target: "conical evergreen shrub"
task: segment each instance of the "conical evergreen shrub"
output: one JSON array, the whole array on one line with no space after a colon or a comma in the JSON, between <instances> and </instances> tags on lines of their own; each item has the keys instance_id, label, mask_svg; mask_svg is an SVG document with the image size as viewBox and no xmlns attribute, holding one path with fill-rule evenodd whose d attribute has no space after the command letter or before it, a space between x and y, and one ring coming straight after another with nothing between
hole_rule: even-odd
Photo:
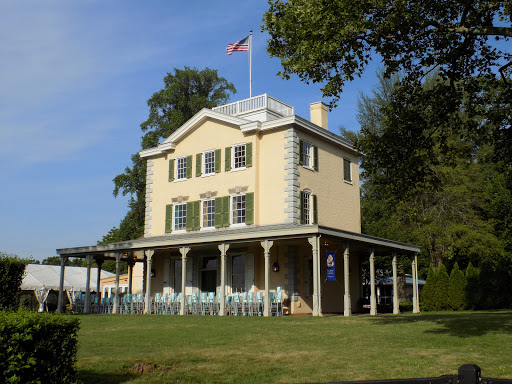
<instances>
[{"instance_id":1,"label":"conical evergreen shrub","mask_svg":"<svg viewBox=\"0 0 512 384\"><path fill-rule=\"evenodd\" d=\"M445 310L450 308L448 290L449 292L449 276L447 272L446 267L441 263L438 273L437 283L435 286L435 296L436 306L437 310Z\"/></svg>"},{"instance_id":2,"label":"conical evergreen shrub","mask_svg":"<svg viewBox=\"0 0 512 384\"><path fill-rule=\"evenodd\" d=\"M428 272L426 281L421 293L421 310L426 311L432 311L436 310L435 292L435 288L437 279L437 272L433 268L432 264L430 264Z\"/></svg>"},{"instance_id":3,"label":"conical evergreen shrub","mask_svg":"<svg viewBox=\"0 0 512 384\"><path fill-rule=\"evenodd\" d=\"M465 292L466 308L471 309L475 309L478 307L479 299L479 271L473 266L470 261L466 270L466 283Z\"/></svg>"},{"instance_id":4,"label":"conical evergreen shrub","mask_svg":"<svg viewBox=\"0 0 512 384\"><path fill-rule=\"evenodd\" d=\"M462 271L460 270L457 262L455 262L449 278L449 305L451 309L456 310L461 310L465 309L465 293L466 279Z\"/></svg>"}]
</instances>

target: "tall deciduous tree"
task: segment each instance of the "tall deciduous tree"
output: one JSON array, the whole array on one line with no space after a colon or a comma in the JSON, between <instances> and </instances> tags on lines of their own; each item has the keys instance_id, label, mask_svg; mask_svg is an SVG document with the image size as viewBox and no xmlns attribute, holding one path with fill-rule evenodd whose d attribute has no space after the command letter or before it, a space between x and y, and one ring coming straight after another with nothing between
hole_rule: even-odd
<instances>
[{"instance_id":1,"label":"tall deciduous tree","mask_svg":"<svg viewBox=\"0 0 512 384\"><path fill-rule=\"evenodd\" d=\"M495 72L512 59L510 46L498 49L494 41L507 41L512 35L511 18L512 0L432 0L405 1L397 0L364 0L355 2L351 0L269 0L269 10L265 13L263 29L270 34L267 50L271 55L280 58L283 69L281 75L286 78L295 73L306 82L324 82L324 96L338 98L346 81L350 81L362 75L369 62L379 54L389 74L401 70L409 76L420 78L432 68L437 68L442 77L454 81L479 75L486 75Z\"/></svg>"},{"instance_id":2,"label":"tall deciduous tree","mask_svg":"<svg viewBox=\"0 0 512 384\"><path fill-rule=\"evenodd\" d=\"M174 73L170 72L164 77L164 88L154 93L148 101L149 113L148 119L140 125L143 133L141 144L141 150L156 146L159 140L169 136L195 114L203 108L211 108L226 103L232 94L237 93L234 85L218 75L217 70L206 68L202 71L195 68L184 67L184 69L174 69ZM141 159L137 153L131 157L132 167L126 167L125 172L116 176L113 181L115 185L113 194L117 197L120 192L124 195L130 195L129 210L119 226L112 229L98 242L101 244L134 239L144 235L145 199L146 162Z\"/></svg>"}]
</instances>

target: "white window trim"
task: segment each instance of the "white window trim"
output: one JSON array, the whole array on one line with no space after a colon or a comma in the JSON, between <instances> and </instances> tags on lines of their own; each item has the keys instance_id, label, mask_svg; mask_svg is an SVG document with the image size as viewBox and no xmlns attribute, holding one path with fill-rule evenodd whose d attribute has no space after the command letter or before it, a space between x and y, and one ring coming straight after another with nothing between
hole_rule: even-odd
<instances>
[{"instance_id":1,"label":"white window trim","mask_svg":"<svg viewBox=\"0 0 512 384\"><path fill-rule=\"evenodd\" d=\"M242 167L235 168L235 147L244 146L244 155L245 161L244 163L246 164L247 158L247 144L245 141L244 143L240 143L232 145L231 148L231 172L234 172L243 170L247 169L246 165Z\"/></svg>"},{"instance_id":2,"label":"white window trim","mask_svg":"<svg viewBox=\"0 0 512 384\"><path fill-rule=\"evenodd\" d=\"M303 146L302 150L303 154L304 157L306 152L305 149L306 145L309 145L310 149L309 157L309 161L307 165L305 162L303 157L302 161L303 159L303 167L312 171L314 171L314 156L315 146L310 142L306 140L303 140Z\"/></svg>"},{"instance_id":3,"label":"white window trim","mask_svg":"<svg viewBox=\"0 0 512 384\"><path fill-rule=\"evenodd\" d=\"M201 211L200 215L201 217L200 222L201 220L200 226L200 230L204 230L206 231L213 230L216 228L215 225L215 220L213 224L213 225L209 227L205 227L204 224L204 213L203 215L204 202L208 201L212 201L215 202L215 198L207 198L205 199L201 199L201 205L200 207ZM215 211L214 214L215 216Z\"/></svg>"},{"instance_id":4,"label":"white window trim","mask_svg":"<svg viewBox=\"0 0 512 384\"><path fill-rule=\"evenodd\" d=\"M205 177L212 176L216 174L215 169L215 160L216 162L215 155L215 149L211 150L207 150L202 152L202 154L201 177ZM210 153L211 151L213 154L213 172L209 173L206 173L206 166L205 168L206 162L206 153Z\"/></svg>"},{"instance_id":5,"label":"white window trim","mask_svg":"<svg viewBox=\"0 0 512 384\"><path fill-rule=\"evenodd\" d=\"M187 180L187 156L182 156L175 159L175 177L174 181L177 182L179 182ZM183 178L179 178L178 166L179 160L184 159L185 159L185 175Z\"/></svg>"},{"instance_id":6,"label":"white window trim","mask_svg":"<svg viewBox=\"0 0 512 384\"><path fill-rule=\"evenodd\" d=\"M234 197L243 196L247 195L245 194L247 193L238 193L234 194L230 194L230 227L244 227L248 225L245 223L246 211L246 207L245 205L244 219L244 223L233 223L233 219L234 217L233 212L234 214L233 205L233 201Z\"/></svg>"},{"instance_id":7,"label":"white window trim","mask_svg":"<svg viewBox=\"0 0 512 384\"><path fill-rule=\"evenodd\" d=\"M187 203L185 201L184 203L180 203L174 204L173 209L172 227L172 231L175 233L182 233L186 232L186 207ZM185 207L185 225L183 229L176 229L175 225L176 223L176 210L178 206L182 206L183 204Z\"/></svg>"}]
</instances>

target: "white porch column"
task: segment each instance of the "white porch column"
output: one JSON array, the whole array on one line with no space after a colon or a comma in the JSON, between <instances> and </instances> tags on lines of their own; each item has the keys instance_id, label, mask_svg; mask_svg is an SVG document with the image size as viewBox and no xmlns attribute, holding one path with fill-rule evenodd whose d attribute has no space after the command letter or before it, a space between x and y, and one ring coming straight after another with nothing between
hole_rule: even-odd
<instances>
[{"instance_id":1,"label":"white porch column","mask_svg":"<svg viewBox=\"0 0 512 384\"><path fill-rule=\"evenodd\" d=\"M100 282L101 278L101 269L103 262L103 258L99 257L96 257L95 260L97 264L97 277L96 292L96 296L97 304L98 306L101 302L101 294L100 292L101 286ZM96 307L96 310L98 310L98 307Z\"/></svg>"},{"instance_id":2,"label":"white porch column","mask_svg":"<svg viewBox=\"0 0 512 384\"><path fill-rule=\"evenodd\" d=\"M147 314L151 314L151 268L152 258L154 254L154 250L145 250L146 260L147 265L146 270L147 275L146 276L146 283L145 302L144 313Z\"/></svg>"},{"instance_id":3,"label":"white porch column","mask_svg":"<svg viewBox=\"0 0 512 384\"><path fill-rule=\"evenodd\" d=\"M187 266L186 268L187 259L187 255L190 250L190 248L184 247L180 247L180 252L182 256L182 279L181 296L180 315L185 315L186 313L185 309L186 303L186 274Z\"/></svg>"},{"instance_id":4,"label":"white porch column","mask_svg":"<svg viewBox=\"0 0 512 384\"><path fill-rule=\"evenodd\" d=\"M229 248L229 244L221 244L217 247L221 253L221 278L220 297L220 301L219 316L225 316L226 304L226 254Z\"/></svg>"},{"instance_id":5,"label":"white porch column","mask_svg":"<svg viewBox=\"0 0 512 384\"><path fill-rule=\"evenodd\" d=\"M344 316L351 316L351 305L350 286L349 275L350 277L349 270L349 242L345 243L344 256L344 286L345 290L344 295Z\"/></svg>"},{"instance_id":6,"label":"white porch column","mask_svg":"<svg viewBox=\"0 0 512 384\"><path fill-rule=\"evenodd\" d=\"M115 254L116 264L116 272L115 289L115 293L113 306L112 313L118 313L119 305L119 285L120 267L120 263L122 255L121 253L117 253Z\"/></svg>"},{"instance_id":7,"label":"white porch column","mask_svg":"<svg viewBox=\"0 0 512 384\"><path fill-rule=\"evenodd\" d=\"M413 313L418 313L419 311L418 287L417 284L417 255L415 255L412 262L412 268L413 298Z\"/></svg>"},{"instance_id":8,"label":"white porch column","mask_svg":"<svg viewBox=\"0 0 512 384\"><path fill-rule=\"evenodd\" d=\"M61 256L61 260L60 279L59 289L58 306L58 312L60 313L64 313L64 288L65 268L65 263L67 262L68 258L67 256Z\"/></svg>"},{"instance_id":9,"label":"white porch column","mask_svg":"<svg viewBox=\"0 0 512 384\"><path fill-rule=\"evenodd\" d=\"M415 266L416 288L416 296L417 308L418 314L420 311L420 301L419 284L418 265L418 261L417 254L415 254Z\"/></svg>"},{"instance_id":10,"label":"white porch column","mask_svg":"<svg viewBox=\"0 0 512 384\"><path fill-rule=\"evenodd\" d=\"M313 269L313 307L312 316L320 316L319 305L319 290L318 292L319 284L319 270L318 249L318 239L315 235L314 237L308 238L308 242L312 245Z\"/></svg>"},{"instance_id":11,"label":"white porch column","mask_svg":"<svg viewBox=\"0 0 512 384\"><path fill-rule=\"evenodd\" d=\"M370 250L370 274L371 286L370 307L370 315L374 316L377 315L377 306L375 290L375 276L374 255L374 250L372 247Z\"/></svg>"},{"instance_id":12,"label":"white porch column","mask_svg":"<svg viewBox=\"0 0 512 384\"><path fill-rule=\"evenodd\" d=\"M87 265L86 278L86 288L84 305L83 312L85 313L89 313L91 305L90 300L90 284L91 266L93 257L94 256L90 254L86 256Z\"/></svg>"},{"instance_id":13,"label":"white porch column","mask_svg":"<svg viewBox=\"0 0 512 384\"><path fill-rule=\"evenodd\" d=\"M400 312L399 308L398 291L398 285L397 264L397 257L396 252L393 252L392 264L393 282L393 314L399 314Z\"/></svg>"},{"instance_id":14,"label":"white porch column","mask_svg":"<svg viewBox=\"0 0 512 384\"><path fill-rule=\"evenodd\" d=\"M131 259L129 260L128 261L128 293L131 294L132 294L133 282L133 271L134 261L135 260Z\"/></svg>"},{"instance_id":15,"label":"white porch column","mask_svg":"<svg viewBox=\"0 0 512 384\"><path fill-rule=\"evenodd\" d=\"M267 240L261 242L261 246L262 246L264 250L265 272L264 270L265 282L265 288L264 307L263 316L267 317L271 315L271 311L270 308L271 304L270 299L270 284L269 280L270 278L269 274L270 270L270 249L273 245L273 241Z\"/></svg>"}]
</instances>

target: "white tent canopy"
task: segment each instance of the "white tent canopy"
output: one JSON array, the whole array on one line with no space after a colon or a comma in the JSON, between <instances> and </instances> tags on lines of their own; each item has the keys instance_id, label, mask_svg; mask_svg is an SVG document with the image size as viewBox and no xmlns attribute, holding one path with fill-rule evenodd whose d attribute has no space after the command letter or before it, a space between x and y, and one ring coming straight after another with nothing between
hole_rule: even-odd
<instances>
[{"instance_id":1,"label":"white tent canopy","mask_svg":"<svg viewBox=\"0 0 512 384\"><path fill-rule=\"evenodd\" d=\"M40 289L44 286L48 289L55 290L59 290L60 278L60 266L49 265L27 264L21 287L22 290L29 290ZM87 267L75 267L65 266L64 290L68 290L73 289L77 291L85 291L86 287ZM90 288L95 291L97 283L97 268L91 268L90 281ZM101 270L101 279L115 276L115 274Z\"/></svg>"}]
</instances>

